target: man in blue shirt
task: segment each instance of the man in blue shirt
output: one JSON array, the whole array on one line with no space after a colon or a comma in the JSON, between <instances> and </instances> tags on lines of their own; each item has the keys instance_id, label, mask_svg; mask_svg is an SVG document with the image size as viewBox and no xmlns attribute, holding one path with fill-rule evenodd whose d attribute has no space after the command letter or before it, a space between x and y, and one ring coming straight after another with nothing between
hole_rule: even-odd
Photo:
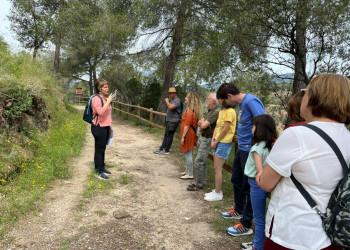
<instances>
[{"instance_id":1,"label":"man in blue shirt","mask_svg":"<svg viewBox=\"0 0 350 250\"><path fill-rule=\"evenodd\" d=\"M253 216L250 195L250 187L248 181L248 177L244 175L244 168L251 148L252 132L252 126L251 122L252 118L265 113L265 109L263 103L255 96L248 93L247 94L241 93L235 85L224 83L219 88L217 92L217 98L222 100L227 104L233 107L238 106L237 120L238 126L237 135L238 133L238 149L235 156L232 171L231 181L234 189L234 198L235 204L232 210L221 214L223 218L229 218L240 219L240 222L234 226L227 229L227 232L231 235L236 236L252 234L253 230L251 229Z\"/></svg>"}]
</instances>

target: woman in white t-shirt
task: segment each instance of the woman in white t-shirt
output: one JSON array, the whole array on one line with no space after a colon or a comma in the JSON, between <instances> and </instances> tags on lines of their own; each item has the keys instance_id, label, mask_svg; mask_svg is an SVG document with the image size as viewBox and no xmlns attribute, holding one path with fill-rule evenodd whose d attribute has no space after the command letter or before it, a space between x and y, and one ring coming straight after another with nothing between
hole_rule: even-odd
<instances>
[{"instance_id":1,"label":"woman in white t-shirt","mask_svg":"<svg viewBox=\"0 0 350 250\"><path fill-rule=\"evenodd\" d=\"M264 249L296 249L300 250L319 249L342 249L333 245L323 229L320 216L312 209L293 183L290 177L292 173L316 202L321 212L325 212L330 197L336 186L344 175L341 165L336 155L326 142L315 132L303 126L287 128L277 140L268 157L263 170L258 177L260 187L267 191L272 191L268 211L266 216L265 241ZM331 74L320 74L312 80L304 91L304 95L300 109L301 116L309 123L321 128L333 139L341 151L348 166L350 162L350 131L344 126L350 124L350 80L341 75Z\"/></svg>"}]
</instances>

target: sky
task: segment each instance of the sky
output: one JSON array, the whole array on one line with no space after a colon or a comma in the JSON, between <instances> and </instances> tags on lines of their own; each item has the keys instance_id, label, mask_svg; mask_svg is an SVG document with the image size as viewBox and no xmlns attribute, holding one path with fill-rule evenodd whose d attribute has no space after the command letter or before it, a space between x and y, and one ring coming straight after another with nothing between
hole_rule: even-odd
<instances>
[{"instance_id":1,"label":"sky","mask_svg":"<svg viewBox=\"0 0 350 250\"><path fill-rule=\"evenodd\" d=\"M10 14L10 10L12 5L10 1L8 0L0 0L0 35L9 46L9 47L12 52L16 52L22 50L23 50L23 48L20 43L16 40L15 35L10 29L10 22L6 16Z\"/></svg>"}]
</instances>

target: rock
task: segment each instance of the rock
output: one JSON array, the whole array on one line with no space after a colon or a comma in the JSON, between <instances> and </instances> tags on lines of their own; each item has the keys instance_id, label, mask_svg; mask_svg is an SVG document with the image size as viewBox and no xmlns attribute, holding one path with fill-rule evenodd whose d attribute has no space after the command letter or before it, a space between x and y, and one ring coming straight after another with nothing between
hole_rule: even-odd
<instances>
[{"instance_id":1,"label":"rock","mask_svg":"<svg viewBox=\"0 0 350 250\"><path fill-rule=\"evenodd\" d=\"M131 215L127 212L124 210L117 210L113 212L113 216L117 219L121 219L129 217L131 217Z\"/></svg>"}]
</instances>

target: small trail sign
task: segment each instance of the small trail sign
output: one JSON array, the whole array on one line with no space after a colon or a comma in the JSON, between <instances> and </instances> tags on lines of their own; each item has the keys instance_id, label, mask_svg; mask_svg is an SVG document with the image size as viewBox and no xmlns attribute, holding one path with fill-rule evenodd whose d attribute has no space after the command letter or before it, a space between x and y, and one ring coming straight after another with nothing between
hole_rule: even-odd
<instances>
[{"instance_id":1,"label":"small trail sign","mask_svg":"<svg viewBox=\"0 0 350 250\"><path fill-rule=\"evenodd\" d=\"M82 95L82 88L76 88L76 95Z\"/></svg>"}]
</instances>

